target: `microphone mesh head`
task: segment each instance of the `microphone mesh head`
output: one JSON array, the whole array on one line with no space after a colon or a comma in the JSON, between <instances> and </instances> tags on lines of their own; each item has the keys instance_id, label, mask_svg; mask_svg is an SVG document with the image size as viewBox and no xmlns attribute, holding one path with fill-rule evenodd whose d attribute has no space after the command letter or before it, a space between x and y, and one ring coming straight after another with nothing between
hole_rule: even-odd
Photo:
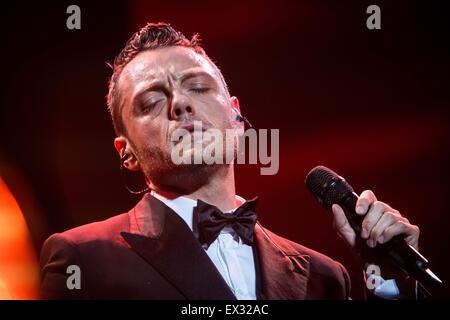
<instances>
[{"instance_id":1,"label":"microphone mesh head","mask_svg":"<svg viewBox=\"0 0 450 320\"><path fill-rule=\"evenodd\" d=\"M318 201L322 205L327 208L331 208L334 203L337 203L345 197L349 192L353 192L352 187L340 176L329 168L322 166L317 166L310 171L306 177L305 182L307 188Z\"/></svg>"}]
</instances>

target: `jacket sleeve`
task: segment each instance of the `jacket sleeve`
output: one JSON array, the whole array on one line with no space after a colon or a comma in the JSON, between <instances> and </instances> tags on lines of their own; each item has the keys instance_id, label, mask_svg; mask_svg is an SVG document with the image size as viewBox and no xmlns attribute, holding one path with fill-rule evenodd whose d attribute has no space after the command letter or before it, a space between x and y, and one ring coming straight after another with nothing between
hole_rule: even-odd
<instances>
[{"instance_id":1,"label":"jacket sleeve","mask_svg":"<svg viewBox=\"0 0 450 320\"><path fill-rule=\"evenodd\" d=\"M83 266L76 245L73 243L62 234L54 234L46 240L42 248L40 258L40 299L88 299L86 283L83 276Z\"/></svg>"}]
</instances>

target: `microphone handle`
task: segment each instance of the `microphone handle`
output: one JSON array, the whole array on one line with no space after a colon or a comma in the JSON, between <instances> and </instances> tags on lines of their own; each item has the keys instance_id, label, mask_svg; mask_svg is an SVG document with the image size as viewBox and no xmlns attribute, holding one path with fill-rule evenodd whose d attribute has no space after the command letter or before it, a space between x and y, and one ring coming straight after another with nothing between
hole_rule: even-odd
<instances>
[{"instance_id":1,"label":"microphone handle","mask_svg":"<svg viewBox=\"0 0 450 320\"><path fill-rule=\"evenodd\" d=\"M387 255L394 263L410 276L419 282L423 286L429 290L443 284L442 281L428 269L428 260L420 254L416 249L407 243L401 235L397 235L389 241L383 244L379 244L374 248L367 247L368 250L375 250L383 255ZM349 192L337 202L342 208L351 226L358 237L360 237L361 227L364 217L364 216L357 214L355 210L358 197L355 192Z\"/></svg>"}]
</instances>

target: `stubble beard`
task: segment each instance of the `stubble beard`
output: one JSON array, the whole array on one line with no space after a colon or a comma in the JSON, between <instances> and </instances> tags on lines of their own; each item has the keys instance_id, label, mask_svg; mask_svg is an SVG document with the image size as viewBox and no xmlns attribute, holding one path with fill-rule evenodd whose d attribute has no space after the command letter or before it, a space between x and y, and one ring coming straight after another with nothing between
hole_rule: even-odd
<instances>
[{"instance_id":1,"label":"stubble beard","mask_svg":"<svg viewBox=\"0 0 450 320\"><path fill-rule=\"evenodd\" d=\"M147 146L141 149L137 149L136 155L145 178L150 183L150 187L170 192L182 194L188 194L193 192L210 181L215 176L223 174L227 171L232 164L208 164L204 163L198 164L175 164L172 160L169 152L163 152L160 148Z\"/></svg>"}]
</instances>

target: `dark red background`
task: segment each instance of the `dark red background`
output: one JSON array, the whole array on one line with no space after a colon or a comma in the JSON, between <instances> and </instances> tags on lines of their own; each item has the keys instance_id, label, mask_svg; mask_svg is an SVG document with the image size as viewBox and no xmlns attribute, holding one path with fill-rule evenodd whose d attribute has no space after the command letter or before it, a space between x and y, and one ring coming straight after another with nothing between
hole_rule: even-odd
<instances>
[{"instance_id":1,"label":"dark red background","mask_svg":"<svg viewBox=\"0 0 450 320\"><path fill-rule=\"evenodd\" d=\"M139 199L128 194L121 184L117 157L112 142L114 136L104 98L110 71L104 62L112 60L132 33L149 21L169 22L188 36L199 31L207 52L220 66L233 94L239 97L243 113L257 128L280 128L280 172L274 176L260 176L258 166L238 166L237 171L237 191L244 197L260 196L259 215L263 224L279 234L322 252L342 262L351 272L354 298L361 298L363 283L357 261L331 228L331 216L321 209L305 189L303 181L307 172L317 164L327 165L348 179L357 192L370 188L383 200L398 209L421 228L421 252L431 260L434 271L446 282L450 282L448 185L449 177L449 92L450 82L448 10L443 1L358 1L259 1L254 3L238 1L143 1L94 4L86 1L64 2L57 4L18 4L2 8L0 22L2 48L1 71L0 145L1 173L17 197L25 213L37 250L49 234L111 216L130 209ZM382 30L371 31L366 28L366 7L371 4L379 4L382 14ZM66 29L66 7L77 3L81 8L82 30ZM449 289L436 293L436 298L450 298Z\"/></svg>"}]
</instances>

